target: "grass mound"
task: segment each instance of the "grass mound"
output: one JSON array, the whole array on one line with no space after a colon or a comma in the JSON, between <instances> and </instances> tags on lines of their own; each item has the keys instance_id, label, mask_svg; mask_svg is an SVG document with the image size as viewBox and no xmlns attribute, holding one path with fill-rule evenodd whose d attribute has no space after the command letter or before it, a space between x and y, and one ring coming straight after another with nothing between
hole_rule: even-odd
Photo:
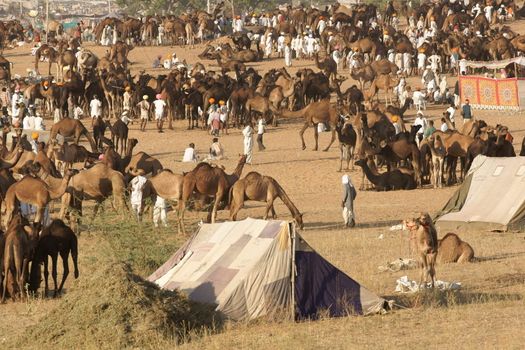
<instances>
[{"instance_id":1,"label":"grass mound","mask_svg":"<svg viewBox=\"0 0 525 350\"><path fill-rule=\"evenodd\" d=\"M111 263L103 266L90 275L85 275L80 278L62 299L59 306L42 319L37 325L29 328L20 341L25 344L31 344L33 340L38 340L39 347L52 347L66 348L75 343L83 348L127 348L131 347L148 348L169 341L179 342L188 339L190 335L205 329L213 328L217 319L212 307L192 302L180 293L161 290L151 283L132 273L129 265L122 263Z\"/></svg>"}]
</instances>

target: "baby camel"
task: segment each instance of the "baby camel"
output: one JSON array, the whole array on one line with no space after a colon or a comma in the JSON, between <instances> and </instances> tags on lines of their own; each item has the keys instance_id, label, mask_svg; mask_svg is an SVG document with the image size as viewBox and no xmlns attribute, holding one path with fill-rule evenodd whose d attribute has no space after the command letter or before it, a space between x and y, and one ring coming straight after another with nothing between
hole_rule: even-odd
<instances>
[{"instance_id":1,"label":"baby camel","mask_svg":"<svg viewBox=\"0 0 525 350\"><path fill-rule=\"evenodd\" d=\"M435 282L435 266L438 249L437 231L433 225L431 217L428 213L421 213L420 217L406 220L405 219L404 224L410 231L410 244L415 246L422 267L420 281L420 286L423 281L425 281L425 287L428 280L430 276L432 289L434 288Z\"/></svg>"}]
</instances>

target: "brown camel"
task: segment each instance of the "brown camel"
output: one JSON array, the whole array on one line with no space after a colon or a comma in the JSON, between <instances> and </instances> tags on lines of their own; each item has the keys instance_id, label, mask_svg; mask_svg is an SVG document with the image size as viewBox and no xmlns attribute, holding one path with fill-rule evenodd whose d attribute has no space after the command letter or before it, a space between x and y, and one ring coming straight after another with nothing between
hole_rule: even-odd
<instances>
[{"instance_id":1,"label":"brown camel","mask_svg":"<svg viewBox=\"0 0 525 350\"><path fill-rule=\"evenodd\" d=\"M371 84L374 80L376 76L375 72L370 65L365 65L365 66L358 68L352 68L350 72L352 79L359 81L361 91L364 91L365 83L369 83Z\"/></svg>"},{"instance_id":2,"label":"brown camel","mask_svg":"<svg viewBox=\"0 0 525 350\"><path fill-rule=\"evenodd\" d=\"M3 269L0 273L4 273L3 288L1 302L4 303L8 287L10 285L11 297L15 302L18 294L21 300L24 295L26 279L27 279L29 262L31 258L31 253L38 237L37 231L23 218L21 214L16 214L9 222L6 233L3 253L3 259L2 263Z\"/></svg>"},{"instance_id":3,"label":"brown camel","mask_svg":"<svg viewBox=\"0 0 525 350\"><path fill-rule=\"evenodd\" d=\"M34 222L38 224L42 222L46 206L53 200L61 198L64 194L66 190L73 173L67 171L65 175L62 179L52 177L39 166L35 163L33 167L42 177L42 179L28 175L24 176L21 180L11 186L7 191L5 200L6 212L5 225L7 226L11 220L16 209L17 203L21 202L30 204L36 207L36 213Z\"/></svg>"},{"instance_id":4,"label":"brown camel","mask_svg":"<svg viewBox=\"0 0 525 350\"><path fill-rule=\"evenodd\" d=\"M385 101L386 105L389 105L389 100L391 105L393 104L392 100L392 96L393 90L399 83L399 79L394 79L391 75L385 74L378 74L372 83L369 89L365 95L365 99L369 101L373 99L377 94L379 90L385 91ZM378 95L376 99L379 99Z\"/></svg>"},{"instance_id":5,"label":"brown camel","mask_svg":"<svg viewBox=\"0 0 525 350\"><path fill-rule=\"evenodd\" d=\"M113 198L113 208L119 212L123 213L123 210L126 206L124 199L125 189L125 185L123 175L119 172L113 170L104 164L99 163L72 176L66 192L62 197L62 205L59 218L64 219L68 208L74 209L79 213L79 218L82 217L82 201L93 200L96 202L93 213L93 219L96 215L100 206L104 200L112 196ZM72 222L78 224L78 218Z\"/></svg>"},{"instance_id":6,"label":"brown camel","mask_svg":"<svg viewBox=\"0 0 525 350\"><path fill-rule=\"evenodd\" d=\"M217 58L217 64L221 69L222 74L224 74L227 72L242 72L246 71L246 67L243 62L242 62L238 60L233 60L231 59L226 61L222 61L221 58Z\"/></svg>"},{"instance_id":7,"label":"brown camel","mask_svg":"<svg viewBox=\"0 0 525 350\"><path fill-rule=\"evenodd\" d=\"M150 174L155 175L160 172L163 168L162 164L157 158L153 157L146 153L141 151L133 155L127 167L126 172L130 169L142 169L145 174Z\"/></svg>"},{"instance_id":8,"label":"brown camel","mask_svg":"<svg viewBox=\"0 0 525 350\"><path fill-rule=\"evenodd\" d=\"M58 122L53 125L50 130L49 140L56 140L57 133L64 137L70 137L74 136L74 143L78 144L80 138L83 134L87 138L91 146L93 152L97 152L97 148L94 139L88 131L80 121L75 119L68 118L64 118Z\"/></svg>"},{"instance_id":9,"label":"brown camel","mask_svg":"<svg viewBox=\"0 0 525 350\"><path fill-rule=\"evenodd\" d=\"M41 232L40 237L36 246L31 268L31 272L29 280L29 290L36 292L40 286L41 278L41 272L40 265L44 264L45 296L49 290L48 279L49 275L48 266L48 255L52 260L52 276L54 284L54 298L61 292L69 273L69 267L68 260L70 252L73 260L75 280L79 275L78 266L77 262L78 258L78 249L77 238L73 231L60 219L55 219L46 227ZM57 264L59 253L61 257L63 265L63 276L59 287L57 289Z\"/></svg>"},{"instance_id":10,"label":"brown camel","mask_svg":"<svg viewBox=\"0 0 525 350\"><path fill-rule=\"evenodd\" d=\"M410 219L404 221L404 225L410 230L410 235L411 245L415 247L422 267L420 281L420 286L425 280L425 287L428 280L430 276L432 288L434 288L435 282L435 269L436 257L438 253L438 247L437 232L428 213L422 213L419 218Z\"/></svg>"},{"instance_id":11,"label":"brown camel","mask_svg":"<svg viewBox=\"0 0 525 350\"><path fill-rule=\"evenodd\" d=\"M331 56L327 57L321 62L319 60L319 56L317 52L314 56L316 65L318 69L322 70L324 74L328 77L330 81L334 81L337 75L337 65L336 63Z\"/></svg>"},{"instance_id":12,"label":"brown camel","mask_svg":"<svg viewBox=\"0 0 525 350\"><path fill-rule=\"evenodd\" d=\"M129 131L128 127L121 119L117 119L114 124L109 126L111 132L111 136L112 142L115 147L115 150L121 154L125 154L127 149L128 137L128 131ZM120 148L120 153L119 151Z\"/></svg>"},{"instance_id":13,"label":"brown camel","mask_svg":"<svg viewBox=\"0 0 525 350\"><path fill-rule=\"evenodd\" d=\"M299 228L303 229L303 224L302 215L290 199L284 190L275 179L269 176L264 176L256 172L249 172L244 178L239 180L231 187L229 196L230 204L230 220L235 221L239 210L243 207L245 200L250 200L266 202L266 208L264 220L266 220L270 211L272 212L272 216L275 220L276 216L273 204L276 198L279 197L290 211Z\"/></svg>"},{"instance_id":14,"label":"brown camel","mask_svg":"<svg viewBox=\"0 0 525 350\"><path fill-rule=\"evenodd\" d=\"M102 162L112 169L120 172L124 173L130 162L132 158L132 154L134 147L138 144L138 140L134 138L128 139L128 141L126 154L122 157L111 147L107 148L104 154L104 159Z\"/></svg>"},{"instance_id":15,"label":"brown camel","mask_svg":"<svg viewBox=\"0 0 525 350\"><path fill-rule=\"evenodd\" d=\"M437 263L462 263L469 262L473 261L474 257L474 251L472 247L466 242L462 241L459 236L453 233L447 233L443 238L438 241L438 246Z\"/></svg>"},{"instance_id":16,"label":"brown camel","mask_svg":"<svg viewBox=\"0 0 525 350\"><path fill-rule=\"evenodd\" d=\"M59 56L60 56L57 50L47 44L42 44L44 45L40 46L35 53L35 70L38 74L39 73L39 69L38 68L39 62L42 58L46 58L47 59L49 64L48 67L48 75L51 75L51 67L53 63L57 63L57 76L58 78L58 73L59 65L58 67Z\"/></svg>"},{"instance_id":17,"label":"brown camel","mask_svg":"<svg viewBox=\"0 0 525 350\"><path fill-rule=\"evenodd\" d=\"M252 97L248 98L245 104L245 109L247 113L247 117L244 119L248 121L254 118L253 113L254 112L260 113L267 123L271 120L277 120L276 115L278 112L275 106L270 102L269 98L258 94L257 94ZM270 117L272 114L272 118Z\"/></svg>"},{"instance_id":18,"label":"brown camel","mask_svg":"<svg viewBox=\"0 0 525 350\"><path fill-rule=\"evenodd\" d=\"M194 192L201 197L214 197L214 203L209 211L207 221L213 223L215 222L218 208L220 203L229 193L230 187L240 178L244 166L246 162L246 156L242 155L235 170L231 175L226 174L222 168L205 163L200 163L191 171L184 175L182 197L179 203L179 219L184 233L184 212L186 207L186 203Z\"/></svg>"},{"instance_id":19,"label":"brown camel","mask_svg":"<svg viewBox=\"0 0 525 350\"><path fill-rule=\"evenodd\" d=\"M309 126L313 126L314 130L315 146L313 150L318 151L318 131L317 126L320 122L330 126L332 134L331 140L328 146L322 151L328 151L335 140L336 134L336 128L339 117L335 107L332 106L328 98L310 104L304 108L298 111L281 111L280 116L287 118L297 118L299 117L304 118L305 122L299 133L302 143L302 150L306 149L306 145L304 139L304 133Z\"/></svg>"}]
</instances>

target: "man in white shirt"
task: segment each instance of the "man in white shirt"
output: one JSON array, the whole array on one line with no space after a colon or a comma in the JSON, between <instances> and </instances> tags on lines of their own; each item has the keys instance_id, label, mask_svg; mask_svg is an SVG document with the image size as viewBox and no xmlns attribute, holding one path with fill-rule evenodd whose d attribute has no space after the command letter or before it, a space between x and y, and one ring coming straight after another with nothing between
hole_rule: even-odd
<instances>
[{"instance_id":1,"label":"man in white shirt","mask_svg":"<svg viewBox=\"0 0 525 350\"><path fill-rule=\"evenodd\" d=\"M134 171L137 175L132 179L130 183L132 191L131 192L131 202L132 210L135 214L138 221L140 222L142 219L142 205L143 189L147 181L147 178L143 176L144 172L141 168Z\"/></svg>"},{"instance_id":2,"label":"man in white shirt","mask_svg":"<svg viewBox=\"0 0 525 350\"><path fill-rule=\"evenodd\" d=\"M40 131L44 131L45 129L45 127L43 119L40 113L38 112L37 111L36 116L34 119L34 129Z\"/></svg>"},{"instance_id":3,"label":"man in white shirt","mask_svg":"<svg viewBox=\"0 0 525 350\"><path fill-rule=\"evenodd\" d=\"M421 109L425 107L425 95L419 88L414 91L412 96L413 102L416 107L419 110L417 111L421 111Z\"/></svg>"},{"instance_id":4,"label":"man in white shirt","mask_svg":"<svg viewBox=\"0 0 525 350\"><path fill-rule=\"evenodd\" d=\"M93 98L90 103L90 113L92 120L92 127L94 121L97 117L101 116L102 112L102 102L99 100L97 95L94 95Z\"/></svg>"},{"instance_id":5,"label":"man in white shirt","mask_svg":"<svg viewBox=\"0 0 525 350\"><path fill-rule=\"evenodd\" d=\"M265 150L266 148L263 143L263 136L265 132L265 122L264 118L260 117L258 121L257 128L257 136L258 150L261 151Z\"/></svg>"},{"instance_id":6,"label":"man in white shirt","mask_svg":"<svg viewBox=\"0 0 525 350\"><path fill-rule=\"evenodd\" d=\"M320 36L326 27L326 22L323 16L320 16L319 19L317 26L318 32Z\"/></svg>"},{"instance_id":7,"label":"man in white shirt","mask_svg":"<svg viewBox=\"0 0 525 350\"><path fill-rule=\"evenodd\" d=\"M195 150L195 146L194 143L190 143L188 148L185 149L183 157L182 162L196 162L198 161L198 157Z\"/></svg>"},{"instance_id":8,"label":"man in white shirt","mask_svg":"<svg viewBox=\"0 0 525 350\"><path fill-rule=\"evenodd\" d=\"M451 104L449 108L447 108L446 113L448 113L449 117L449 119L454 127L455 125L455 114L456 110L454 104Z\"/></svg>"},{"instance_id":9,"label":"man in white shirt","mask_svg":"<svg viewBox=\"0 0 525 350\"><path fill-rule=\"evenodd\" d=\"M253 131L253 129L251 126L250 122L246 122L245 127L242 132L244 138L243 142L244 146L244 155L246 155L246 163L251 165L252 161L253 139L252 135Z\"/></svg>"},{"instance_id":10,"label":"man in white shirt","mask_svg":"<svg viewBox=\"0 0 525 350\"><path fill-rule=\"evenodd\" d=\"M35 117L32 110L31 109L29 113L23 120L23 129L30 130L36 129L35 128Z\"/></svg>"},{"instance_id":11,"label":"man in white shirt","mask_svg":"<svg viewBox=\"0 0 525 350\"><path fill-rule=\"evenodd\" d=\"M443 132L449 131L447 130L449 129L445 118L441 118L441 124L442 122L440 129Z\"/></svg>"},{"instance_id":12,"label":"man in white shirt","mask_svg":"<svg viewBox=\"0 0 525 350\"><path fill-rule=\"evenodd\" d=\"M141 124L140 129L144 132L148 120L149 114L150 105L148 101L148 95L143 95L143 100L137 104L138 109L139 107Z\"/></svg>"},{"instance_id":13,"label":"man in white shirt","mask_svg":"<svg viewBox=\"0 0 525 350\"><path fill-rule=\"evenodd\" d=\"M165 117L165 110L166 102L162 99L162 95L157 93L156 97L157 99L153 102L155 109L155 118L157 125L158 132L161 133L163 132L163 124Z\"/></svg>"},{"instance_id":14,"label":"man in white shirt","mask_svg":"<svg viewBox=\"0 0 525 350\"><path fill-rule=\"evenodd\" d=\"M417 135L416 140L418 146L418 148L421 141L422 141L424 132L427 126L427 123L426 119L421 111L418 111L416 117L416 118L413 124L415 126L421 126L417 132L416 137Z\"/></svg>"}]
</instances>

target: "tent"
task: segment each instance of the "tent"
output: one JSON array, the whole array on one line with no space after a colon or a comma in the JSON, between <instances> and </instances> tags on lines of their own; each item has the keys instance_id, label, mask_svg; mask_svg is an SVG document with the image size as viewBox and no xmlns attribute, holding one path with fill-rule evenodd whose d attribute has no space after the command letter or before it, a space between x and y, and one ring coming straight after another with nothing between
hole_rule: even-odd
<instances>
[{"instance_id":1,"label":"tent","mask_svg":"<svg viewBox=\"0 0 525 350\"><path fill-rule=\"evenodd\" d=\"M333 316L342 316L352 314L366 315L383 311L387 307L385 300L375 295L338 269L313 250L295 230L293 224L283 221L267 221L248 218L242 221L213 224L205 224L172 256L147 279L163 288L170 290L180 289L192 300L216 305L216 309L231 320L249 320L264 316L276 316L284 314L296 319L317 318L321 313Z\"/></svg>"},{"instance_id":2,"label":"tent","mask_svg":"<svg viewBox=\"0 0 525 350\"><path fill-rule=\"evenodd\" d=\"M488 157L479 155L475 158L464 182L449 200L442 210L436 214L435 223L438 230L444 231L471 230L523 230L525 226L525 157Z\"/></svg>"}]
</instances>

